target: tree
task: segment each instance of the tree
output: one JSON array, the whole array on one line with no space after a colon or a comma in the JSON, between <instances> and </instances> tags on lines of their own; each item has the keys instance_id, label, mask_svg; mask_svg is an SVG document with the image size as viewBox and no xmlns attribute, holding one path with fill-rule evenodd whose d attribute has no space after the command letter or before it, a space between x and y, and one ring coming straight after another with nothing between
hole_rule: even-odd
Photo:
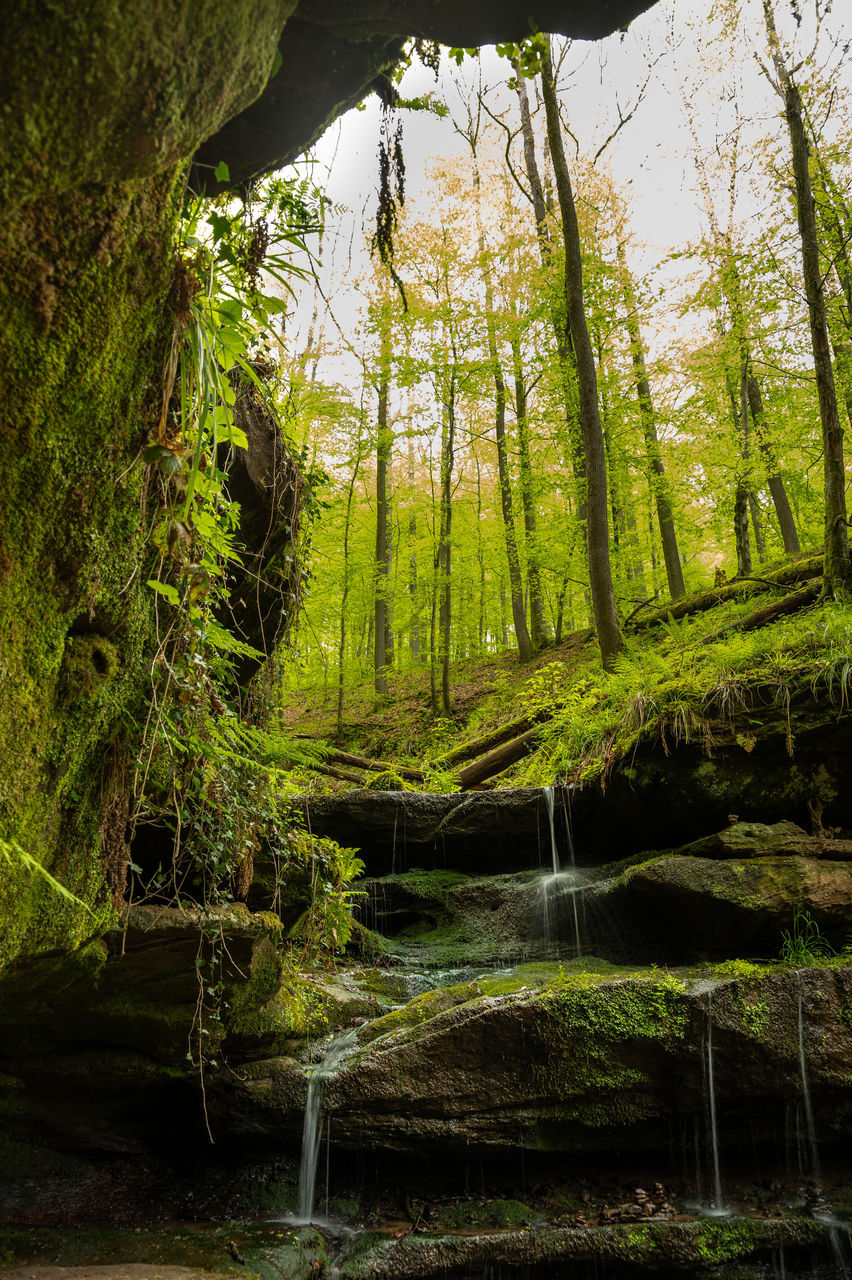
<instances>
[{"instance_id":1,"label":"tree","mask_svg":"<svg viewBox=\"0 0 852 1280\"><path fill-rule=\"evenodd\" d=\"M553 163L562 223L565 258L565 281L569 320L576 361L587 484L587 539L590 589L597 632L604 667L609 670L623 643L613 592L609 552L608 503L605 451L599 410L594 356L587 326L583 299L582 250L571 182L565 156L549 39L541 68L541 83L547 119L547 133Z\"/></svg>"},{"instance_id":2,"label":"tree","mask_svg":"<svg viewBox=\"0 0 852 1280\"><path fill-rule=\"evenodd\" d=\"M809 146L804 123L801 93L795 77L803 64L788 68L777 32L772 0L763 0L763 15L775 77L764 67L767 75L783 102L791 149L804 283L807 300L824 452L825 548L824 590L827 596L847 599L852 593L852 558L849 545L845 490L846 483L843 441L832 362L823 277L821 273L814 197L809 165Z\"/></svg>"}]
</instances>

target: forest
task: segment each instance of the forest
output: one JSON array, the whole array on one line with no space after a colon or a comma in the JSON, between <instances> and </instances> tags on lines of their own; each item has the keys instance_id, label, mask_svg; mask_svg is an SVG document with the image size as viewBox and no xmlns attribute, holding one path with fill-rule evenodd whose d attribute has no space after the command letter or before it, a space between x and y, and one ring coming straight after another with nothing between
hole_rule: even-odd
<instances>
[{"instance_id":1,"label":"forest","mask_svg":"<svg viewBox=\"0 0 852 1280\"><path fill-rule=\"evenodd\" d=\"M668 250L643 277L632 263L643 256L631 218L631 193L614 179L606 152L622 131L640 131L650 60L675 55L649 48L638 79L586 153L565 114L548 122L546 86L578 71L569 46L504 51L503 81L485 87L481 71L450 123L464 145L431 166L429 208L421 218L408 204L396 210L392 262L361 258L347 287L360 293L357 346L318 300L283 368L286 419L310 465L324 469L323 514L312 535L313 575L298 643L300 662L285 678L337 702L338 733L344 726L347 691L373 681L377 699L386 698L388 674L425 670L434 715L452 716L451 664L512 647L522 663L579 628L596 629L606 667L622 647L621 626L644 608L726 580L759 579L762 565L827 544L832 565L825 594L844 600L849 582L841 435L850 414L848 207L845 203L848 127L841 91L845 43L825 35L808 77L789 78L798 50L782 45L767 7L763 40L745 66L736 53L748 40L732 7L718 6L696 41L709 129L694 118L695 70L670 70L672 106L694 141L692 185L700 213L694 238ZM791 157L794 131L810 158L804 174L814 225L800 225ZM403 113L388 106L381 126L391 142ZM806 269L822 295L823 319L804 285ZM792 115L787 97L800 83L807 102Z\"/></svg>"},{"instance_id":2,"label":"forest","mask_svg":"<svg viewBox=\"0 0 852 1280\"><path fill-rule=\"evenodd\" d=\"M572 1280L849 1280L852 1251L852 577L844 436L852 420L852 14L825 0L546 0L526 5L249 0L120 13L103 0L89 13L16 7L5 105L0 344L6 408L0 455L0 1113L0 1280L151 1280L568 1277Z\"/></svg>"}]
</instances>

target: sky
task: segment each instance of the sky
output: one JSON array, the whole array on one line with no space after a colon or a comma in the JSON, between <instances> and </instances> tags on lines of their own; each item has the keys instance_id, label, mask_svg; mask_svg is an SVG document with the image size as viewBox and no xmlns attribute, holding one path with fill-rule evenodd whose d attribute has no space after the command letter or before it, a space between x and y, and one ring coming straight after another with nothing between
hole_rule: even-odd
<instances>
[{"instance_id":1,"label":"sky","mask_svg":"<svg viewBox=\"0 0 852 1280\"><path fill-rule=\"evenodd\" d=\"M719 79L739 79L738 100L755 136L784 136L779 102L754 57L765 52L758 0L743 0L751 8L751 35L739 43L736 62L726 62L706 44L710 0L663 0L621 33L601 42L573 42L565 60L560 92L570 126L584 153L593 153L624 114L637 109L602 157L627 198L634 235L631 266L635 277L655 284L662 298L648 335L652 355L684 331L676 296L684 270L669 257L700 238L707 227L692 157L695 148L683 103L686 93L701 150L712 165L732 120L730 103L718 103L712 85ZM315 147L316 176L335 205L327 221L321 277L338 325L349 335L357 336L360 300L346 271L351 255L356 273L368 270L367 241L375 216L378 170L379 104L373 95L360 110L350 111L331 128ZM466 58L460 68L444 54L438 83L431 71L415 62L400 85L403 98L435 93L458 118L480 83L495 90L489 97L495 111L515 107L515 96L502 89L511 70L492 47L484 47L478 59ZM430 202L429 162L466 150L451 121L429 112L404 112L407 213L417 219L426 216ZM775 0L781 32L807 46L811 0L799 0L804 20L797 31L788 0ZM836 3L826 28L852 36L852 2ZM312 303L304 294L289 332L295 345L307 331ZM739 211L744 218L761 219L761 190L744 191ZM841 87L850 92L850 59L834 53L834 73ZM346 360L335 374L347 381ZM640 87L648 83L637 107Z\"/></svg>"}]
</instances>

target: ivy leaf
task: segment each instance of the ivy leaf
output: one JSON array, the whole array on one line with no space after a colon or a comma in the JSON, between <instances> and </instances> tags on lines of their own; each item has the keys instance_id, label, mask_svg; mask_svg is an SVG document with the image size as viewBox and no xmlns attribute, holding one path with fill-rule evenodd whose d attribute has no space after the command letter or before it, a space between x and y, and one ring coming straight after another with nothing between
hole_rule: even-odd
<instances>
[{"instance_id":1,"label":"ivy leaf","mask_svg":"<svg viewBox=\"0 0 852 1280\"><path fill-rule=\"evenodd\" d=\"M230 176L229 165L224 161L220 161L216 167L214 174L217 182L230 182Z\"/></svg>"},{"instance_id":2,"label":"ivy leaf","mask_svg":"<svg viewBox=\"0 0 852 1280\"><path fill-rule=\"evenodd\" d=\"M175 587L169 584L156 580L147 580L146 585L158 594L164 597L168 603L175 607L179 607L180 599L179 594Z\"/></svg>"},{"instance_id":3,"label":"ivy leaf","mask_svg":"<svg viewBox=\"0 0 852 1280\"><path fill-rule=\"evenodd\" d=\"M279 50L276 50L270 74L270 79L274 78L278 73L282 64L282 56Z\"/></svg>"}]
</instances>

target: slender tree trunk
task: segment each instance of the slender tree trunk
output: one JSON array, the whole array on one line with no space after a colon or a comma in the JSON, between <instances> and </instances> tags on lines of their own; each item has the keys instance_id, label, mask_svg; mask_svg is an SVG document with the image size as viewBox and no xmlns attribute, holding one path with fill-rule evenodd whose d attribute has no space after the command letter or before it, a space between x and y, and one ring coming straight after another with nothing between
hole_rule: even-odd
<instances>
[{"instance_id":1,"label":"slender tree trunk","mask_svg":"<svg viewBox=\"0 0 852 1280\"><path fill-rule=\"evenodd\" d=\"M455 373L450 379L443 423L440 474L440 491L439 534L437 557L438 581L438 644L440 655L441 681L441 713L448 718L451 714L450 679L452 593L451 574L452 486L455 440Z\"/></svg>"},{"instance_id":2,"label":"slender tree trunk","mask_svg":"<svg viewBox=\"0 0 852 1280\"><path fill-rule=\"evenodd\" d=\"M623 242L618 242L617 253L627 314L626 322L631 351L640 420L656 506L669 592L673 600L682 599L686 593L674 522L670 491L662 458L638 317L638 310L633 281L628 268Z\"/></svg>"},{"instance_id":3,"label":"slender tree trunk","mask_svg":"<svg viewBox=\"0 0 852 1280\"><path fill-rule=\"evenodd\" d=\"M392 434L389 428L388 411L390 364L390 339L387 318L383 313L382 320L376 459L376 541L375 566L374 675L375 693L380 702L388 697L387 673L392 649L389 603L391 558L390 525L390 507L388 489L388 467L392 443Z\"/></svg>"},{"instance_id":4,"label":"slender tree trunk","mask_svg":"<svg viewBox=\"0 0 852 1280\"><path fill-rule=\"evenodd\" d=\"M413 441L409 438L407 456L407 475L410 507L408 525L409 547L409 578L408 587L410 607L409 648L413 663L418 664L424 659L421 629L421 606L417 548L418 524L414 497L415 491L415 462Z\"/></svg>"},{"instance_id":5,"label":"slender tree trunk","mask_svg":"<svg viewBox=\"0 0 852 1280\"><path fill-rule=\"evenodd\" d=\"M748 496L749 513L754 534L755 544L759 561L763 563L766 559L766 546L762 518L758 502L753 490L750 490Z\"/></svg>"},{"instance_id":6,"label":"slender tree trunk","mask_svg":"<svg viewBox=\"0 0 852 1280\"><path fill-rule=\"evenodd\" d=\"M569 452L577 494L577 517L585 533L587 496L586 491L586 460L582 440L582 429L579 418L576 359L570 321L570 313L563 281L561 288L556 286L551 294L549 310L559 360ZM513 63L515 72L522 127L525 164L533 203L541 265L547 270L551 263L553 251L548 222L550 207L546 198L537 161L526 83L517 63Z\"/></svg>"},{"instance_id":7,"label":"slender tree trunk","mask_svg":"<svg viewBox=\"0 0 852 1280\"><path fill-rule=\"evenodd\" d=\"M830 348L823 280L820 265L814 201L809 170L809 150L804 124L800 91L786 67L775 27L771 0L764 0L763 7L768 38L778 80L783 96L791 146L804 281L808 306L824 451L825 544L824 592L829 597L848 598L852 592L852 572L846 510L843 432L840 421Z\"/></svg>"},{"instance_id":8,"label":"slender tree trunk","mask_svg":"<svg viewBox=\"0 0 852 1280\"><path fill-rule=\"evenodd\" d=\"M530 449L526 383L523 370L520 342L517 334L513 334L511 345L512 349L520 479L527 552L527 574L532 644L536 650L552 643L553 635L543 607L535 492Z\"/></svg>"},{"instance_id":9,"label":"slender tree trunk","mask_svg":"<svg viewBox=\"0 0 852 1280\"><path fill-rule=\"evenodd\" d=\"M355 461L347 492L343 545L343 578L340 607L340 618L338 652L338 679L336 720L338 736L342 733L343 721L344 691L344 664L346 637L346 619L350 586L349 575L349 544L354 490L361 459L360 450L360 431L356 441L356 452Z\"/></svg>"},{"instance_id":10,"label":"slender tree trunk","mask_svg":"<svg viewBox=\"0 0 852 1280\"><path fill-rule=\"evenodd\" d=\"M533 654L525 613L522 580L513 506L513 499L506 444L506 390L497 347L493 286L481 215L480 181L474 149L474 184L481 264L485 290L487 342L495 392L495 429L501 509L505 540L513 620L520 662L527 663Z\"/></svg>"},{"instance_id":11,"label":"slender tree trunk","mask_svg":"<svg viewBox=\"0 0 852 1280\"><path fill-rule=\"evenodd\" d=\"M800 553L801 547L795 521L786 490L769 437L766 425L766 417L759 384L752 373L748 379L748 401L759 447L763 456L766 469L768 486L778 521L785 552L792 555Z\"/></svg>"},{"instance_id":12,"label":"slender tree trunk","mask_svg":"<svg viewBox=\"0 0 852 1280\"><path fill-rule=\"evenodd\" d=\"M588 487L587 496L588 560L592 603L604 669L611 670L615 658L624 645L614 600L609 553L607 480L603 436L599 414L594 357L587 327L583 299L582 252L572 188L564 151L551 59L549 53L541 77L551 154L553 161L565 243L565 281L569 320L575 353Z\"/></svg>"},{"instance_id":13,"label":"slender tree trunk","mask_svg":"<svg viewBox=\"0 0 852 1280\"><path fill-rule=\"evenodd\" d=\"M733 517L733 524L737 563L737 577L751 575L752 567L748 525L750 484L748 469L748 404L746 388L747 366L743 365L740 384L740 394L738 398L732 378L728 377L728 389L730 398L734 431L739 438L739 449L740 457L737 471Z\"/></svg>"},{"instance_id":14,"label":"slender tree trunk","mask_svg":"<svg viewBox=\"0 0 852 1280\"><path fill-rule=\"evenodd\" d=\"M478 627L479 651L483 652L485 641L485 593L486 581L484 551L482 533L482 490L480 461L475 448L472 448L476 469L477 491L477 560L479 575L479 594Z\"/></svg>"}]
</instances>

